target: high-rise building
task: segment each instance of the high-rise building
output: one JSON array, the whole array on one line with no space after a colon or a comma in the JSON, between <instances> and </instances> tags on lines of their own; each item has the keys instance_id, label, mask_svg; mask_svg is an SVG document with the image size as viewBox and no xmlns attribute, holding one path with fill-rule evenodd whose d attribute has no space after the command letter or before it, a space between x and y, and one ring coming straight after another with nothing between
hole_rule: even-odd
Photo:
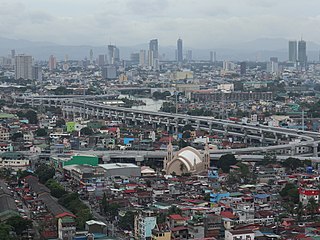
<instances>
[{"instance_id":1,"label":"high-rise building","mask_svg":"<svg viewBox=\"0 0 320 240\"><path fill-rule=\"evenodd\" d=\"M240 73L241 75L245 75L246 73L246 66L247 66L246 62L241 62L240 65Z\"/></svg>"},{"instance_id":2,"label":"high-rise building","mask_svg":"<svg viewBox=\"0 0 320 240\"><path fill-rule=\"evenodd\" d=\"M42 70L41 66L32 66L32 78L33 80L42 81Z\"/></svg>"},{"instance_id":3,"label":"high-rise building","mask_svg":"<svg viewBox=\"0 0 320 240\"><path fill-rule=\"evenodd\" d=\"M109 65L110 66L106 66L102 68L102 77L105 79L109 80L116 79L117 77L117 70L115 66Z\"/></svg>"},{"instance_id":4,"label":"high-rise building","mask_svg":"<svg viewBox=\"0 0 320 240\"><path fill-rule=\"evenodd\" d=\"M93 51L94 50L90 49L90 54L89 52L90 56L90 64L93 64Z\"/></svg>"},{"instance_id":5,"label":"high-rise building","mask_svg":"<svg viewBox=\"0 0 320 240\"><path fill-rule=\"evenodd\" d=\"M177 41L177 62L179 62L179 63L183 62L183 43L182 39L179 38Z\"/></svg>"},{"instance_id":6,"label":"high-rise building","mask_svg":"<svg viewBox=\"0 0 320 240\"><path fill-rule=\"evenodd\" d=\"M279 73L279 69L278 58L276 57L271 57L270 60L271 61L267 63L267 72L271 73L272 74L277 74Z\"/></svg>"},{"instance_id":7,"label":"high-rise building","mask_svg":"<svg viewBox=\"0 0 320 240\"><path fill-rule=\"evenodd\" d=\"M152 39L149 44L149 51L152 51L153 53L153 58L158 58L158 53L159 55L158 50L158 39Z\"/></svg>"},{"instance_id":8,"label":"high-rise building","mask_svg":"<svg viewBox=\"0 0 320 240\"><path fill-rule=\"evenodd\" d=\"M154 54L153 56L154 52L150 50L148 50L148 66L149 66L153 67L154 65Z\"/></svg>"},{"instance_id":9,"label":"high-rise building","mask_svg":"<svg viewBox=\"0 0 320 240\"><path fill-rule=\"evenodd\" d=\"M188 62L192 61L192 50L188 50L187 53L187 54L186 58Z\"/></svg>"},{"instance_id":10,"label":"high-rise building","mask_svg":"<svg viewBox=\"0 0 320 240\"><path fill-rule=\"evenodd\" d=\"M113 64L119 63L120 59L120 53L119 48L118 48L114 45L108 45L108 64L115 65Z\"/></svg>"},{"instance_id":11,"label":"high-rise building","mask_svg":"<svg viewBox=\"0 0 320 240\"><path fill-rule=\"evenodd\" d=\"M130 58L130 59L133 64L138 64L140 59L140 53L131 53Z\"/></svg>"},{"instance_id":12,"label":"high-rise building","mask_svg":"<svg viewBox=\"0 0 320 240\"><path fill-rule=\"evenodd\" d=\"M103 55L99 55L98 58L98 66L102 67L103 66L105 65L105 55L101 54Z\"/></svg>"},{"instance_id":13,"label":"high-rise building","mask_svg":"<svg viewBox=\"0 0 320 240\"><path fill-rule=\"evenodd\" d=\"M298 43L298 61L300 66L302 67L306 67L307 63L306 45L306 41L302 40L301 39Z\"/></svg>"},{"instance_id":14,"label":"high-rise building","mask_svg":"<svg viewBox=\"0 0 320 240\"><path fill-rule=\"evenodd\" d=\"M210 62L213 62L213 51L210 51Z\"/></svg>"},{"instance_id":15,"label":"high-rise building","mask_svg":"<svg viewBox=\"0 0 320 240\"><path fill-rule=\"evenodd\" d=\"M57 68L56 63L56 59L52 54L49 58L48 66L50 71L52 71L56 69Z\"/></svg>"},{"instance_id":16,"label":"high-rise building","mask_svg":"<svg viewBox=\"0 0 320 240\"><path fill-rule=\"evenodd\" d=\"M289 41L289 60L290 62L294 62L294 64L297 60L297 41Z\"/></svg>"},{"instance_id":17,"label":"high-rise building","mask_svg":"<svg viewBox=\"0 0 320 240\"><path fill-rule=\"evenodd\" d=\"M24 80L32 79L32 56L22 55L17 55L19 56L15 56L15 79L26 79Z\"/></svg>"},{"instance_id":18,"label":"high-rise building","mask_svg":"<svg viewBox=\"0 0 320 240\"><path fill-rule=\"evenodd\" d=\"M155 65L158 65L159 60L158 43L158 39L152 39L151 41L150 39L148 54L148 66L155 68Z\"/></svg>"},{"instance_id":19,"label":"high-rise building","mask_svg":"<svg viewBox=\"0 0 320 240\"><path fill-rule=\"evenodd\" d=\"M141 66L145 66L147 62L146 61L146 50L140 50L139 57L139 65Z\"/></svg>"}]
</instances>

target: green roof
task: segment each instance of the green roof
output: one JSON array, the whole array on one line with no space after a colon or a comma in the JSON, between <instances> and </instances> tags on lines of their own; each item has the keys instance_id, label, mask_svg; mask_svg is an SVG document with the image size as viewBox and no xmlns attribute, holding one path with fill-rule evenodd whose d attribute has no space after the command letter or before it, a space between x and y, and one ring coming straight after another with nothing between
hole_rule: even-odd
<instances>
[{"instance_id":1,"label":"green roof","mask_svg":"<svg viewBox=\"0 0 320 240\"><path fill-rule=\"evenodd\" d=\"M0 119L1 119L15 118L17 116L13 114L4 113L0 113Z\"/></svg>"}]
</instances>

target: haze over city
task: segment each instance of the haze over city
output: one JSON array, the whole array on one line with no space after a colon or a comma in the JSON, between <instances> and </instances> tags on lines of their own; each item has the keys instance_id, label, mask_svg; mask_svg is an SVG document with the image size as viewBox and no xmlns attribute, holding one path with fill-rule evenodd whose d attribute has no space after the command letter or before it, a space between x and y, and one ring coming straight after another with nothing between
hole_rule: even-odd
<instances>
[{"instance_id":1,"label":"haze over city","mask_svg":"<svg viewBox=\"0 0 320 240\"><path fill-rule=\"evenodd\" d=\"M319 30L320 18L317 10L320 6L320 2L315 0L301 1L284 0L280 1L272 0L229 0L225 1L209 0L196 1L186 0L171 1L167 0L95 0L91 1L81 0L58 0L41 1L33 0L23 1L13 0L7 1L1 0L0 30L2 37L35 41L42 41L65 45L89 45L100 46L111 42L121 46L129 46L146 43L148 39L159 38L162 46L173 46L178 37L183 38L187 47L196 48L206 48L229 47L238 43L250 41L260 38L275 38L296 39L302 37L316 42L320 42Z\"/></svg>"}]
</instances>

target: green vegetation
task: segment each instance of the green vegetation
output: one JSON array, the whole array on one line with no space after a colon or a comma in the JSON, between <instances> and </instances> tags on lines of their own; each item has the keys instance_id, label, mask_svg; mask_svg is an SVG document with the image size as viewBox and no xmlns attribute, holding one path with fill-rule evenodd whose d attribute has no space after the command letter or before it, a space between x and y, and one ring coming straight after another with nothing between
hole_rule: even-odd
<instances>
[{"instance_id":1,"label":"green vegetation","mask_svg":"<svg viewBox=\"0 0 320 240\"><path fill-rule=\"evenodd\" d=\"M81 135L84 135L89 136L93 135L93 130L92 129L88 127L85 127L80 130Z\"/></svg>"},{"instance_id":2,"label":"green vegetation","mask_svg":"<svg viewBox=\"0 0 320 240\"><path fill-rule=\"evenodd\" d=\"M222 156L221 156L218 161L217 163L217 167L223 169L221 170L225 173L229 173L230 171L230 166L235 165L237 164L237 160L233 154L226 154Z\"/></svg>"},{"instance_id":3,"label":"green vegetation","mask_svg":"<svg viewBox=\"0 0 320 240\"><path fill-rule=\"evenodd\" d=\"M47 132L46 129L42 128L40 128L35 131L36 136L41 137L47 136Z\"/></svg>"},{"instance_id":4,"label":"green vegetation","mask_svg":"<svg viewBox=\"0 0 320 240\"><path fill-rule=\"evenodd\" d=\"M13 216L15 217L10 217L6 222L6 224L11 226L14 232L19 236L21 236L24 231L28 229L28 228L32 226L32 221L27 219L23 219L22 217L18 216Z\"/></svg>"},{"instance_id":5,"label":"green vegetation","mask_svg":"<svg viewBox=\"0 0 320 240\"><path fill-rule=\"evenodd\" d=\"M125 230L132 231L134 228L134 219L135 213L131 211L127 211L124 216L119 218L118 226L123 230Z\"/></svg>"},{"instance_id":6,"label":"green vegetation","mask_svg":"<svg viewBox=\"0 0 320 240\"><path fill-rule=\"evenodd\" d=\"M17 132L15 133L11 136L11 140L14 142L16 142L18 140L23 140L23 134L21 132Z\"/></svg>"},{"instance_id":7,"label":"green vegetation","mask_svg":"<svg viewBox=\"0 0 320 240\"><path fill-rule=\"evenodd\" d=\"M63 186L53 179L49 179L46 183L45 185L50 189L51 195L57 198L61 198L63 195L67 194L67 192L63 187Z\"/></svg>"},{"instance_id":8,"label":"green vegetation","mask_svg":"<svg viewBox=\"0 0 320 240\"><path fill-rule=\"evenodd\" d=\"M101 201L101 207L104 214L106 214L109 220L114 220L117 215L118 217L118 212L120 207L119 204L110 203L112 204L110 204L107 200L105 192Z\"/></svg>"},{"instance_id":9,"label":"green vegetation","mask_svg":"<svg viewBox=\"0 0 320 240\"><path fill-rule=\"evenodd\" d=\"M154 99L159 100L166 100L167 97L172 95L171 94L169 91L167 91L161 92L157 91L153 93L152 96Z\"/></svg>"},{"instance_id":10,"label":"green vegetation","mask_svg":"<svg viewBox=\"0 0 320 240\"><path fill-rule=\"evenodd\" d=\"M36 168L35 175L39 177L38 178L40 183L44 184L50 179L52 179L55 174L55 169L52 167L46 164L41 164Z\"/></svg>"},{"instance_id":11,"label":"green vegetation","mask_svg":"<svg viewBox=\"0 0 320 240\"><path fill-rule=\"evenodd\" d=\"M58 87L58 88L54 90L54 94L57 95L69 95L73 94L73 90L72 89L68 89L65 87L62 86Z\"/></svg>"},{"instance_id":12,"label":"green vegetation","mask_svg":"<svg viewBox=\"0 0 320 240\"><path fill-rule=\"evenodd\" d=\"M298 188L295 184L291 183L287 183L284 188L280 191L280 195L283 199L296 204L299 203L299 195Z\"/></svg>"},{"instance_id":13,"label":"green vegetation","mask_svg":"<svg viewBox=\"0 0 320 240\"><path fill-rule=\"evenodd\" d=\"M83 203L79 198L79 195L76 193L68 193L61 197L58 201L58 203L65 207L72 212L77 216L76 220L77 226L80 229L84 229L85 223L87 221L93 218L93 217L90 210L88 206Z\"/></svg>"},{"instance_id":14,"label":"green vegetation","mask_svg":"<svg viewBox=\"0 0 320 240\"><path fill-rule=\"evenodd\" d=\"M18 117L23 119L24 118L28 120L30 124L37 124L38 122L37 114L36 112L32 110L29 110L25 112L23 111L16 112Z\"/></svg>"}]
</instances>

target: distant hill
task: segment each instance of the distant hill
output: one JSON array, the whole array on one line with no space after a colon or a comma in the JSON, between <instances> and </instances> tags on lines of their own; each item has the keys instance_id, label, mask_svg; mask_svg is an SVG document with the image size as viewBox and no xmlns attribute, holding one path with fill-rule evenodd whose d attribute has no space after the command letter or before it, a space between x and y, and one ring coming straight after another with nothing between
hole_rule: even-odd
<instances>
[{"instance_id":1,"label":"distant hill","mask_svg":"<svg viewBox=\"0 0 320 240\"><path fill-rule=\"evenodd\" d=\"M191 49L193 53L193 59L198 60L209 60L210 51L216 51L218 60L234 60L239 61L243 60L248 61L267 61L271 57L278 57L280 61L285 61L288 57L288 40L281 38L261 38L252 41L232 44L227 46L213 46L212 49L198 49L185 47L185 50ZM90 45L75 46L61 45L49 42L38 42L20 39L11 39L0 37L0 56L5 56L9 55L11 49L15 49L17 54L23 53L32 55L37 60L47 60L51 54L55 55L58 60L63 60L67 54L70 59L79 60L89 56L90 49L93 49L95 59L100 54L107 54L107 44L104 46L88 46ZM119 46L121 58L124 59L129 59L131 53L140 51L140 49L148 50L148 43L131 46ZM320 45L313 42L307 42L308 59L311 61L319 59L319 55ZM166 59L173 60L175 59L175 46L164 46L160 45L159 50L160 54L164 54Z\"/></svg>"}]
</instances>

